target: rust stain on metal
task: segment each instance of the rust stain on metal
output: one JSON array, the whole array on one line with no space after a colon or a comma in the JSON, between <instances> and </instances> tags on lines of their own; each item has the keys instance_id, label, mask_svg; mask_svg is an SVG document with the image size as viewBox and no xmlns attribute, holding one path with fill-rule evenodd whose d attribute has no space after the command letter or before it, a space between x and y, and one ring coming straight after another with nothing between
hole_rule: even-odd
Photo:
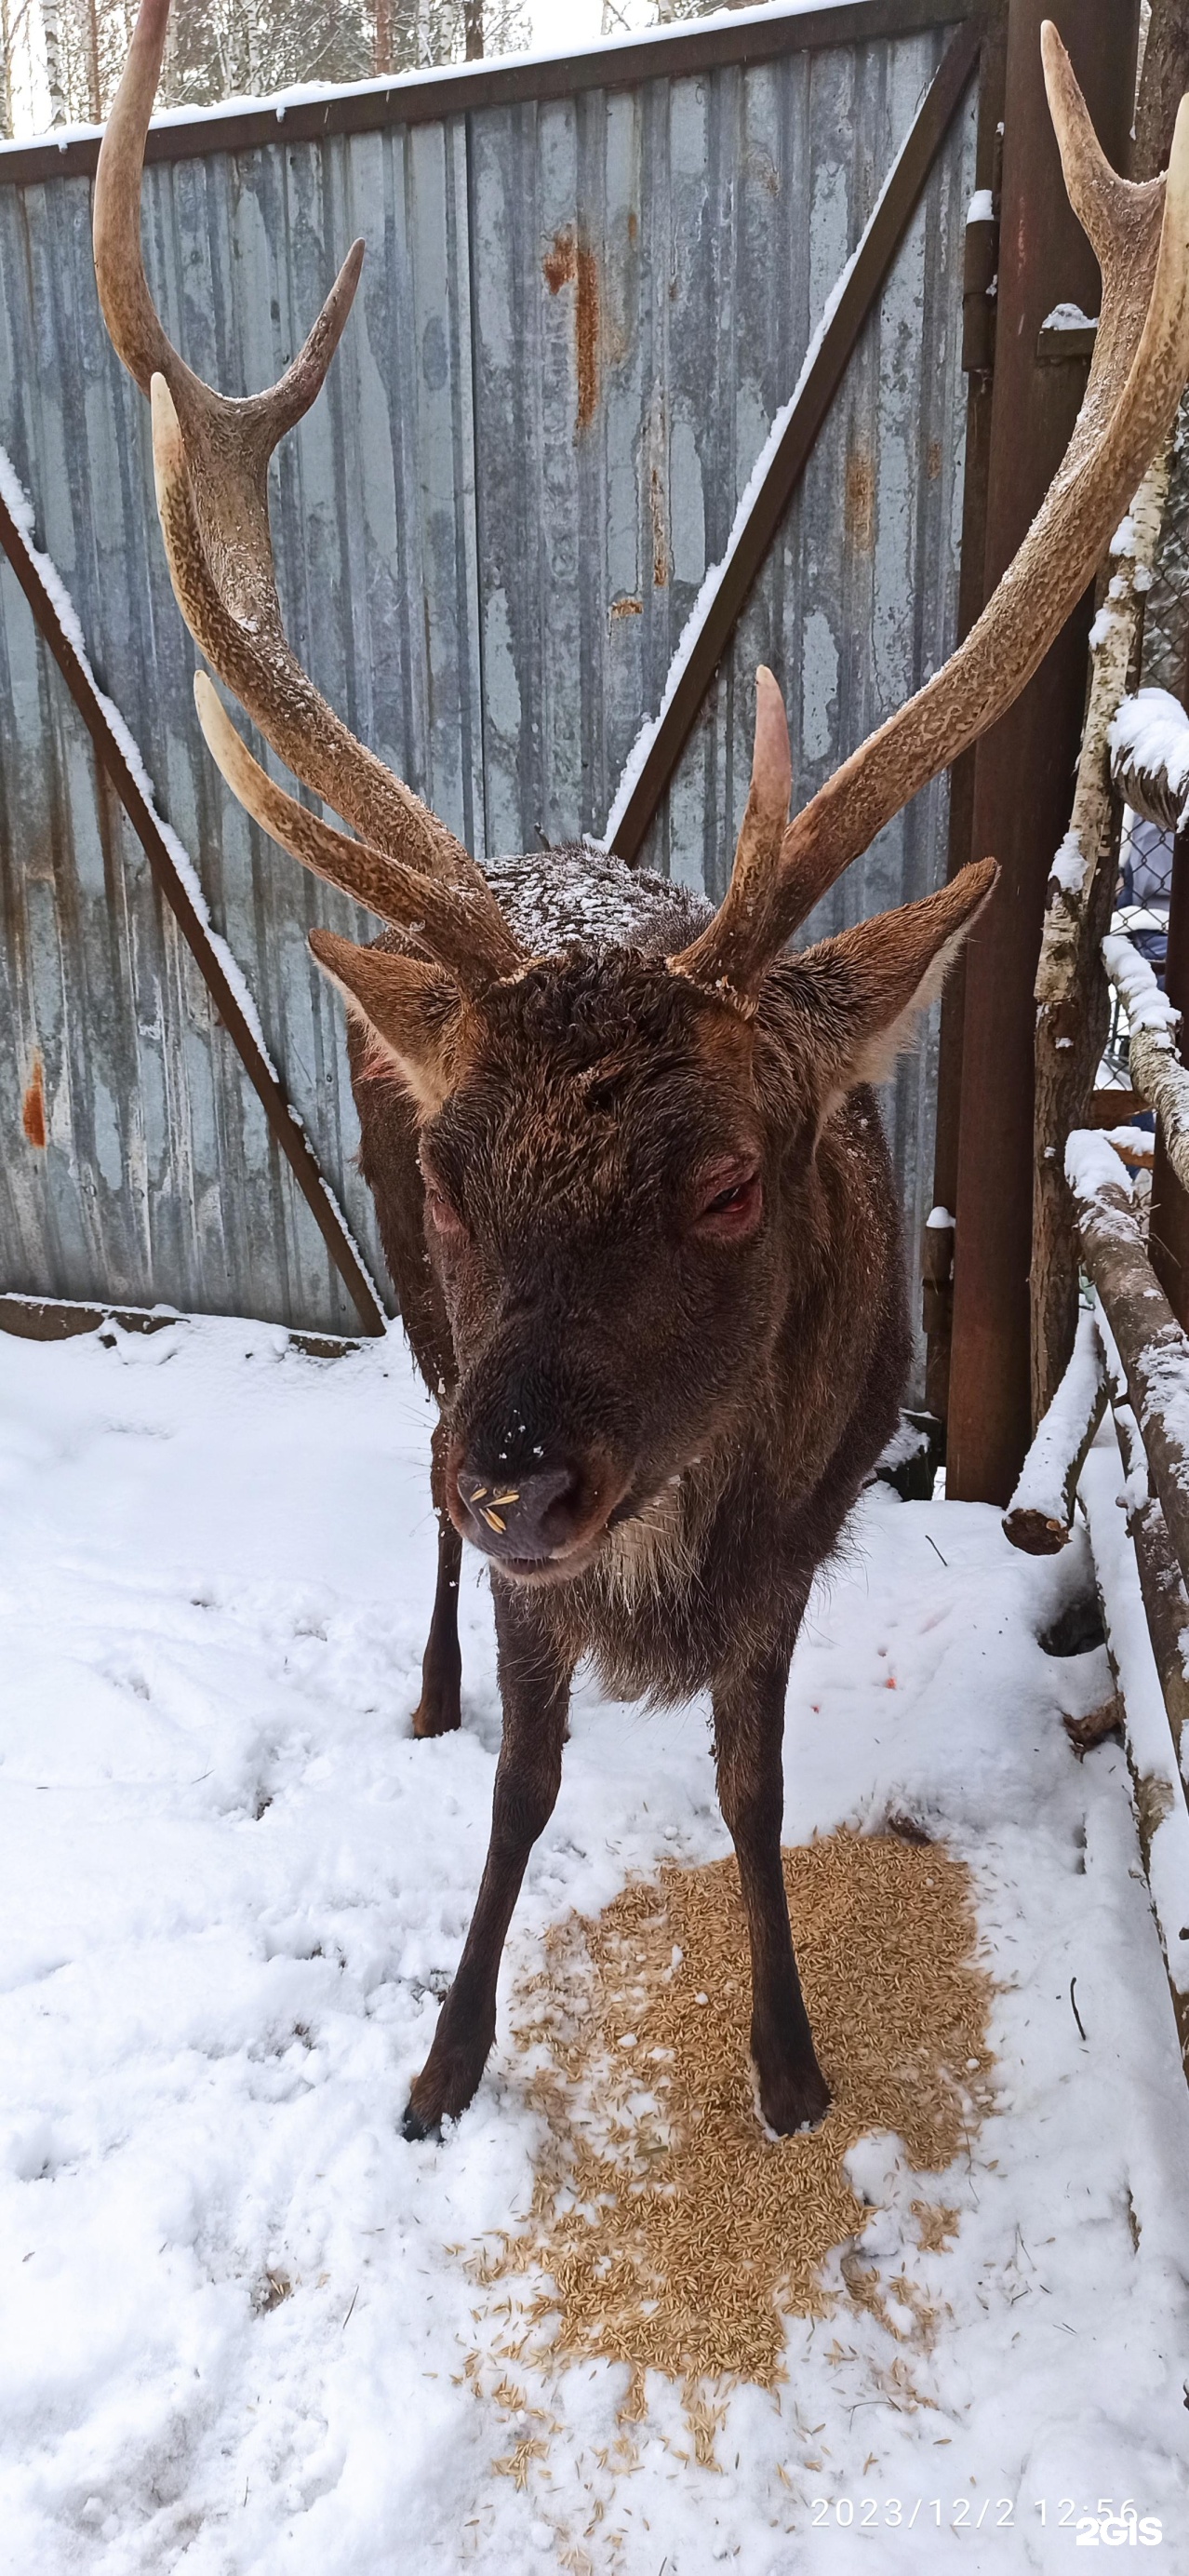
<instances>
[{"instance_id":1,"label":"rust stain on metal","mask_svg":"<svg viewBox=\"0 0 1189 2576\"><path fill-rule=\"evenodd\" d=\"M573 282L576 272L576 247L573 232L568 230L556 235L551 250L547 252L543 264L543 273L552 294L556 295L565 284Z\"/></svg>"},{"instance_id":2,"label":"rust stain on metal","mask_svg":"<svg viewBox=\"0 0 1189 2576\"><path fill-rule=\"evenodd\" d=\"M22 1129L27 1142L36 1150L45 1151L48 1139L47 1134L44 1071L43 1061L40 1049L35 1049L30 1076L24 1095L22 1110Z\"/></svg>"},{"instance_id":3,"label":"rust stain on metal","mask_svg":"<svg viewBox=\"0 0 1189 2576\"><path fill-rule=\"evenodd\" d=\"M929 480L934 481L938 479L942 465L942 450L940 440L935 438L929 442L926 459L926 471Z\"/></svg>"},{"instance_id":4,"label":"rust stain on metal","mask_svg":"<svg viewBox=\"0 0 1189 2576\"><path fill-rule=\"evenodd\" d=\"M652 544L652 577L654 588L663 588L667 585L670 571L670 551L666 473L667 457L667 424L664 397L658 387L651 408L648 426L648 489Z\"/></svg>"},{"instance_id":5,"label":"rust stain on metal","mask_svg":"<svg viewBox=\"0 0 1189 2576\"><path fill-rule=\"evenodd\" d=\"M632 595L614 599L610 606L610 615L613 618L634 617L642 615L643 604L640 597Z\"/></svg>"},{"instance_id":6,"label":"rust stain on metal","mask_svg":"<svg viewBox=\"0 0 1189 2576\"><path fill-rule=\"evenodd\" d=\"M601 294L598 264L594 251L580 239L571 226L558 233L543 262L543 272L551 293L556 296L566 284L575 285L574 325L578 395L577 424L579 431L590 425L598 406L600 383L600 320Z\"/></svg>"},{"instance_id":7,"label":"rust stain on metal","mask_svg":"<svg viewBox=\"0 0 1189 2576\"><path fill-rule=\"evenodd\" d=\"M855 448L848 455L845 490L845 524L848 540L860 552L870 552L873 540L874 504L874 478L872 461L865 449Z\"/></svg>"},{"instance_id":8,"label":"rust stain on metal","mask_svg":"<svg viewBox=\"0 0 1189 2576\"><path fill-rule=\"evenodd\" d=\"M653 579L655 587L662 588L667 585L669 574L669 550L664 485L659 468L654 462L650 475L650 502L653 536Z\"/></svg>"}]
</instances>

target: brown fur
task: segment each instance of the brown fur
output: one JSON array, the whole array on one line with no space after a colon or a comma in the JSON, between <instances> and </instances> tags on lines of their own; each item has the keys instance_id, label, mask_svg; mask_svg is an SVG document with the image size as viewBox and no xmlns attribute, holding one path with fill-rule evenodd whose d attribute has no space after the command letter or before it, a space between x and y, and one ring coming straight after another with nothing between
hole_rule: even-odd
<instances>
[{"instance_id":1,"label":"brown fur","mask_svg":"<svg viewBox=\"0 0 1189 2576\"><path fill-rule=\"evenodd\" d=\"M443 1562L417 1725L426 1734L457 1724L457 1529L488 1548L505 1720L488 1865L461 1964L406 2117L409 2135L424 2134L471 2099L493 2035L498 1958L529 1853L557 1795L571 1674L588 1657L609 1691L667 1702L710 1689L721 1799L739 1857L755 1967L752 2042L765 2118L781 2132L821 2116L829 2100L800 1997L780 1874L781 1738L787 1668L814 1573L834 1547L865 1476L894 1427L910 1350L897 1200L874 1095L858 1078L932 985L935 959L955 943L960 909L950 892L770 967L751 1015L670 970L665 955L699 925L689 897L600 861L606 910L626 905L632 942L574 941L494 986L477 1005L411 1035L423 977L410 934L390 933L367 953L336 943L335 974L352 999L351 1059L366 1174L415 1359L444 1408L433 1471ZM575 1461L576 1564L509 1570L519 1496L555 1461ZM764 1212L742 1240L702 1239L698 1179L741 1156L760 1165ZM517 933L531 945L534 913L555 929L567 882L582 883L585 853L492 871ZM512 1495L491 1537L463 1496L468 1483L489 1500ZM448 1239L427 1214L423 1165L452 1217Z\"/></svg>"}]
</instances>

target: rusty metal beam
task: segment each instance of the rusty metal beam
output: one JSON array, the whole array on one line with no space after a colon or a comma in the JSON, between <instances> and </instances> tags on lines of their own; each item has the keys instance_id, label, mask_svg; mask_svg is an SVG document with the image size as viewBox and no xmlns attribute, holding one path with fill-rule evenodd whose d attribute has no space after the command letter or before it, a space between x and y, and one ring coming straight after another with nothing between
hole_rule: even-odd
<instances>
[{"instance_id":1,"label":"rusty metal beam","mask_svg":"<svg viewBox=\"0 0 1189 2576\"><path fill-rule=\"evenodd\" d=\"M863 43L957 24L973 14L982 0L849 0L849 5L779 11L736 27L719 24L527 63L513 56L478 66L358 85L288 105L208 112L149 128L146 161L174 161L213 154L444 120L474 110L567 98L592 89L612 90L657 78L688 78L726 66L759 64L792 52ZM58 143L47 140L0 150L0 185L30 185L63 176L93 175L101 136L97 130Z\"/></svg>"},{"instance_id":2,"label":"rusty metal beam","mask_svg":"<svg viewBox=\"0 0 1189 2576\"><path fill-rule=\"evenodd\" d=\"M827 324L784 429L658 727L611 844L619 858L634 863L652 825L731 636L783 520L860 335L886 279L954 115L974 73L982 38L982 20L977 18L962 26L947 50L880 193L837 304Z\"/></svg>"},{"instance_id":3,"label":"rusty metal beam","mask_svg":"<svg viewBox=\"0 0 1189 2576\"><path fill-rule=\"evenodd\" d=\"M998 222L967 224L964 269L963 364L968 380L957 634L963 640L984 605L988 483L992 408L996 299L991 290L998 271ZM938 1050L933 1202L952 1215L956 1204L964 1003L964 956L960 954L942 998ZM948 1418L953 1296L953 1230L926 1230L922 1258L922 1320L926 1335L926 1406L945 1424ZM980 64L975 183L998 204L1000 198L1006 38L1006 0L998 0L986 24ZM947 875L953 877L973 856L972 839L975 757L973 747L951 768Z\"/></svg>"},{"instance_id":4,"label":"rusty metal beam","mask_svg":"<svg viewBox=\"0 0 1189 2576\"><path fill-rule=\"evenodd\" d=\"M144 850L158 890L170 908L201 973L213 1003L264 1110L271 1133L288 1163L368 1334L383 1334L387 1319L337 1202L325 1183L304 1127L292 1108L228 973L217 945L175 861L156 814L127 757L90 670L65 631L31 546L0 496L0 544L17 577L38 628L87 727L100 767L117 795Z\"/></svg>"},{"instance_id":5,"label":"rusty metal beam","mask_svg":"<svg viewBox=\"0 0 1189 2576\"><path fill-rule=\"evenodd\" d=\"M1030 685L976 751L973 847L998 857L1003 875L992 904L968 945L965 987L961 1118L957 1169L954 1307L948 1434L947 1493L1007 1505L1031 1438L1029 1276L1032 1207L1034 984L1048 869L1065 830L1083 714L1091 593L1087 594ZM987 588L993 587L1018 547L1064 452L1084 387L1085 361L1055 364L1036 358L1041 325L1058 302L1076 301L1090 313L1098 302L1098 268L1066 197L1041 75L1040 24L1051 13L1065 39L1103 147L1116 167L1125 168L1134 89L1138 0L1009 0L997 333L988 491Z\"/></svg>"}]
</instances>

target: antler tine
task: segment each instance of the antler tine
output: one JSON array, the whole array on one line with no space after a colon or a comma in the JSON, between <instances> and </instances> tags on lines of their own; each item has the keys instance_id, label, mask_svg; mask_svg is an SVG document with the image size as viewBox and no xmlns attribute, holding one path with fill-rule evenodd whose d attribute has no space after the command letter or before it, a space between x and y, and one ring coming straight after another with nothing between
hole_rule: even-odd
<instances>
[{"instance_id":1,"label":"antler tine","mask_svg":"<svg viewBox=\"0 0 1189 2576\"><path fill-rule=\"evenodd\" d=\"M288 766L371 841L423 872L474 886L485 883L473 860L444 824L349 731L302 671L284 632L273 567L267 496L268 461L281 436L303 416L322 385L352 303L362 263L363 242L355 242L301 351L276 385L242 401L223 396L200 380L172 348L153 306L144 276L140 231L140 200L145 142L165 44L171 0L143 0L101 150L95 188L94 247L99 296L113 345L144 392L153 392L158 493L175 595L195 641Z\"/></svg>"},{"instance_id":2,"label":"antler tine","mask_svg":"<svg viewBox=\"0 0 1189 2576\"><path fill-rule=\"evenodd\" d=\"M1110 536L1172 421L1189 372L1189 96L1179 110L1167 179L1135 185L1118 178L1101 153L1065 49L1050 22L1041 35L1046 84L1072 202L1095 247L1103 275L1102 312L1087 390L1065 457L1020 548L969 635L932 679L843 764L791 824L760 889L749 866L699 939L672 961L676 970L706 984L724 984L743 996L754 990L766 966L839 875L916 793L1002 716L1022 691L1088 585Z\"/></svg>"},{"instance_id":3,"label":"antler tine","mask_svg":"<svg viewBox=\"0 0 1189 2576\"><path fill-rule=\"evenodd\" d=\"M450 885L417 873L385 854L338 832L287 795L254 760L228 717L208 677L200 672L193 683L198 713L207 745L227 784L255 821L298 861L396 927L412 930L467 994L477 1000L491 984L518 971L526 955L494 902L484 903L476 889Z\"/></svg>"}]
</instances>

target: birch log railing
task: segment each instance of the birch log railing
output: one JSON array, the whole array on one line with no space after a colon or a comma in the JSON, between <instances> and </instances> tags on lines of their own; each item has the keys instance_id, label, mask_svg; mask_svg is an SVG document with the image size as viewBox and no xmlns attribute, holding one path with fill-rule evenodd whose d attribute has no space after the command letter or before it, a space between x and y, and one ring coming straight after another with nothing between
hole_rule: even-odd
<instances>
[{"instance_id":1,"label":"birch log railing","mask_svg":"<svg viewBox=\"0 0 1189 2576\"><path fill-rule=\"evenodd\" d=\"M1189 1309L1175 1242L1189 1243L1189 1071L1180 1053L1181 1002L1189 1009L1189 986L1178 982L1189 898L1189 714L1162 690L1122 694L1138 638L1145 569L1154 539L1143 534L1142 494L1114 545L1125 569L1113 573L1095 637L1095 658L1071 829L1055 864L1037 984L1037 1186L1034 1200L1033 1385L1040 1420L1003 1527L1014 1545L1034 1554L1055 1553L1071 1540L1079 1504L1086 1517L1132 1780L1140 1848L1165 1959L1183 2061L1189 2076L1189 1512ZM1166 993L1128 935L1108 929L1122 805L1175 836ZM1145 1212L1126 1165L1135 1159L1134 1138L1084 1127L1100 1032L1104 976L1118 994L1127 1025L1132 1092L1155 1116L1153 1196ZM1069 1303L1081 1273L1094 1294L1072 1337ZM1095 1438L1109 1401L1116 1439L1106 1449Z\"/></svg>"},{"instance_id":2,"label":"birch log railing","mask_svg":"<svg viewBox=\"0 0 1189 2576\"><path fill-rule=\"evenodd\" d=\"M1135 656L1142 610L1157 547L1168 480L1167 458L1163 453L1152 463L1110 548L1105 594L1091 630L1090 687L1069 827L1051 865L1036 982L1034 1158L1031 1288L1031 1371L1034 1426L1050 1404L1072 1349L1078 1298L1078 1269L1064 1176L1064 1139L1088 1120L1095 1075L1107 1031L1108 1005L1101 947L1112 913L1119 816L1110 767L1110 738Z\"/></svg>"},{"instance_id":3,"label":"birch log railing","mask_svg":"<svg viewBox=\"0 0 1189 2576\"><path fill-rule=\"evenodd\" d=\"M1189 1339L1164 1297L1150 1262L1131 1180L1106 1136L1084 1129L1068 1139L1065 1162L1082 1262L1094 1290L1095 1306L1082 1314L1070 1363L1038 1430L1003 1525L1014 1544L1034 1553L1053 1552L1071 1539L1077 1499L1085 1510L1132 1782L1139 1843L1168 1977L1183 2065L1189 2078L1189 1817L1184 1770L1189 1744ZM1108 1453L1092 1445L1109 1396L1118 1448Z\"/></svg>"}]
</instances>

